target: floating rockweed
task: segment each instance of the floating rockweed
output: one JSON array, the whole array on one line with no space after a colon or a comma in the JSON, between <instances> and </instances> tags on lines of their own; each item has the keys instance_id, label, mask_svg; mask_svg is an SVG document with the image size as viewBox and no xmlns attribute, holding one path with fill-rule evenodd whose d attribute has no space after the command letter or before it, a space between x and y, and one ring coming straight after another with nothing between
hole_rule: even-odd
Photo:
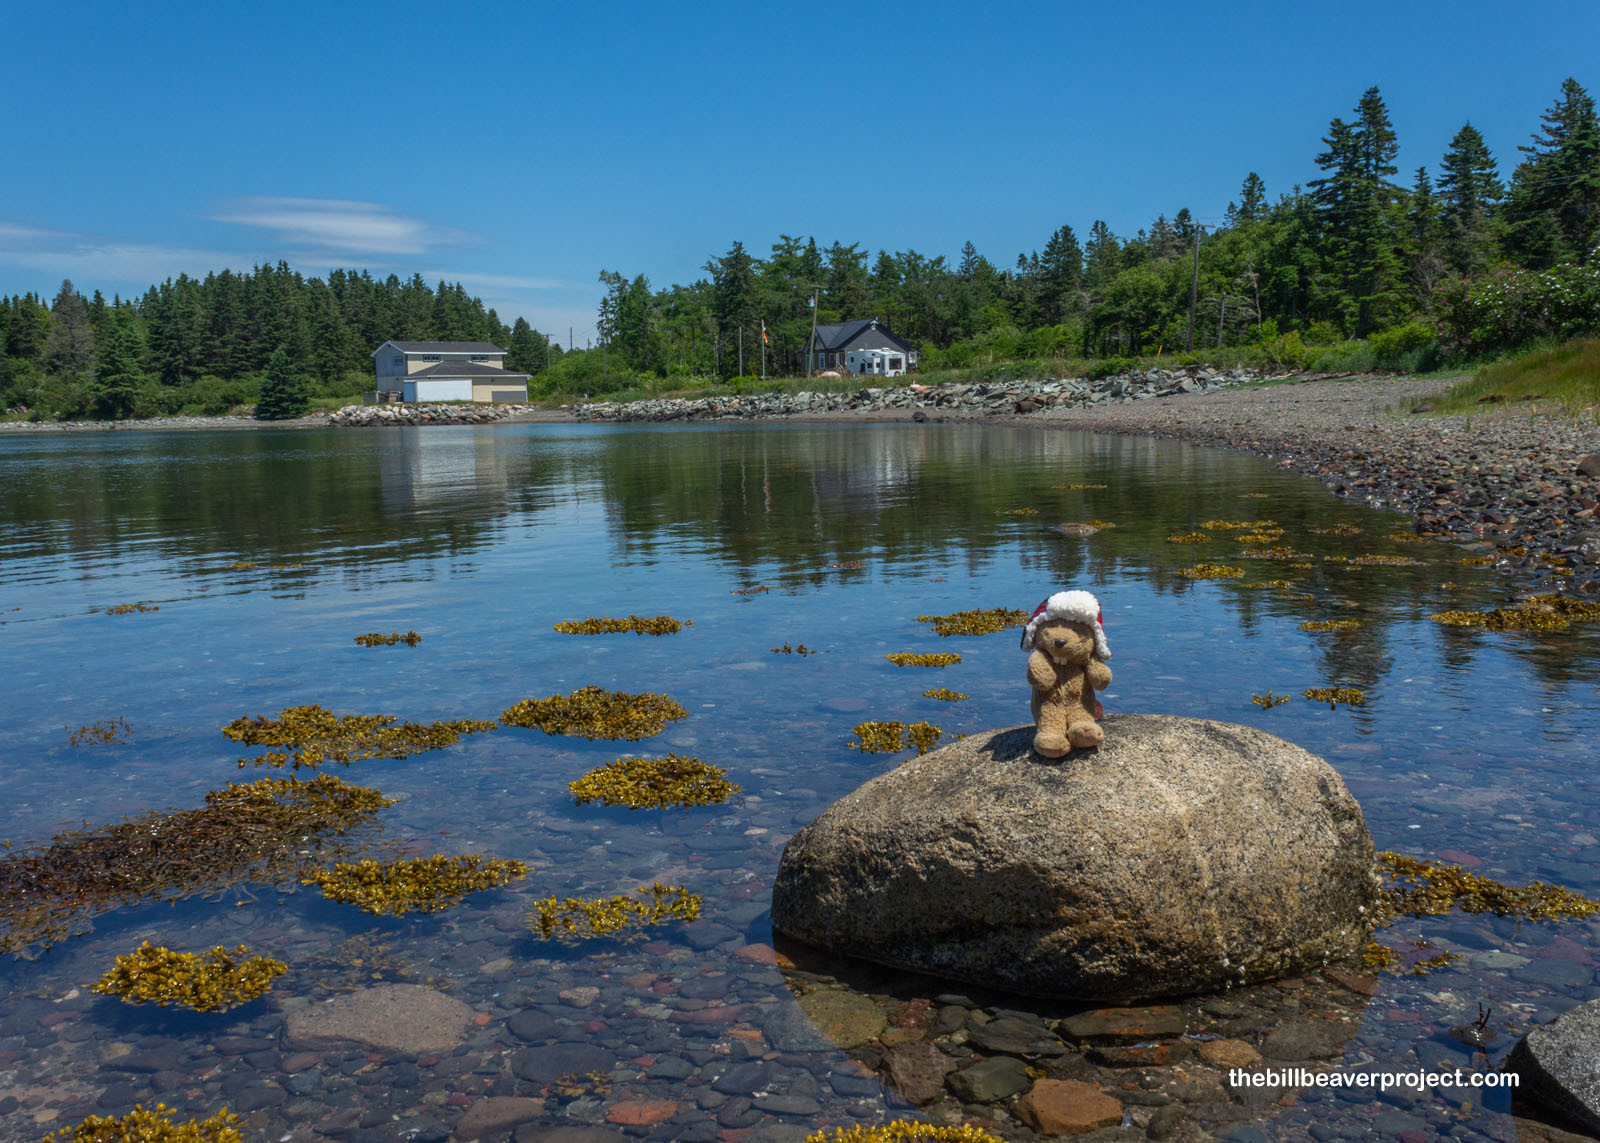
<instances>
[{"instance_id":1,"label":"floating rockweed","mask_svg":"<svg viewBox=\"0 0 1600 1143\"><path fill-rule=\"evenodd\" d=\"M1313 528L1309 530L1315 534L1347 536L1362 534L1362 528L1356 525L1347 523L1341 523L1327 528Z\"/></svg>"},{"instance_id":2,"label":"floating rockweed","mask_svg":"<svg viewBox=\"0 0 1600 1143\"><path fill-rule=\"evenodd\" d=\"M958 611L945 615L919 615L916 621L931 624L936 635L943 636L981 636L1024 625L1028 621L1029 613L1021 609L1005 608L989 608Z\"/></svg>"},{"instance_id":3,"label":"floating rockweed","mask_svg":"<svg viewBox=\"0 0 1600 1143\"><path fill-rule=\"evenodd\" d=\"M365 647L388 646L403 644L409 647L415 647L423 640L422 636L413 630L409 630L405 633L393 632L386 634L374 632L355 636L354 641L359 645Z\"/></svg>"},{"instance_id":4,"label":"floating rockweed","mask_svg":"<svg viewBox=\"0 0 1600 1143\"><path fill-rule=\"evenodd\" d=\"M688 713L680 704L663 695L648 692L636 694L609 691L591 685L580 688L569 695L523 700L502 713L501 722L505 725L540 729L548 734L563 735L593 739L636 740L657 734L670 722L686 718Z\"/></svg>"},{"instance_id":5,"label":"floating rockweed","mask_svg":"<svg viewBox=\"0 0 1600 1143\"><path fill-rule=\"evenodd\" d=\"M206 1119L175 1123L172 1119L173 1109L159 1102L153 1110L146 1110L138 1103L131 1113L118 1117L90 1115L73 1128L53 1131L43 1137L43 1143L244 1143L244 1136L235 1128L240 1117L224 1108Z\"/></svg>"},{"instance_id":6,"label":"floating rockweed","mask_svg":"<svg viewBox=\"0 0 1600 1143\"><path fill-rule=\"evenodd\" d=\"M302 879L303 883L317 885L328 899L357 906L369 914L400 916L409 912L434 913L460 904L466 894L501 887L526 876L529 867L521 861L469 855L450 857L434 855L427 857L401 859L382 863L369 859L353 863L339 863Z\"/></svg>"},{"instance_id":7,"label":"floating rockweed","mask_svg":"<svg viewBox=\"0 0 1600 1143\"><path fill-rule=\"evenodd\" d=\"M69 743L75 747L90 745L118 745L127 743L131 734L131 729L125 718L119 717L113 719L103 720L74 729L62 728L68 732Z\"/></svg>"},{"instance_id":8,"label":"floating rockweed","mask_svg":"<svg viewBox=\"0 0 1600 1143\"><path fill-rule=\"evenodd\" d=\"M591 770L568 785L577 805L598 802L607 806L625 806L633 810L716 805L740 791L740 786L727 780L726 770L690 757L669 754L661 758L630 758L618 759Z\"/></svg>"},{"instance_id":9,"label":"floating rockweed","mask_svg":"<svg viewBox=\"0 0 1600 1143\"><path fill-rule=\"evenodd\" d=\"M1342 620L1326 620L1306 621L1299 624L1297 628L1301 631L1323 633L1352 630L1361 627L1361 621L1352 619L1344 619Z\"/></svg>"},{"instance_id":10,"label":"floating rockweed","mask_svg":"<svg viewBox=\"0 0 1600 1143\"><path fill-rule=\"evenodd\" d=\"M1211 542L1212 537L1203 532L1196 531L1184 534L1173 534L1168 536L1167 542L1175 544L1195 544Z\"/></svg>"},{"instance_id":11,"label":"floating rockweed","mask_svg":"<svg viewBox=\"0 0 1600 1143\"><path fill-rule=\"evenodd\" d=\"M1428 618L1441 624L1497 632L1520 631L1551 632L1563 630L1573 622L1600 622L1600 602L1585 601L1558 594L1545 594L1528 598L1515 607L1478 611L1453 610L1432 614Z\"/></svg>"},{"instance_id":12,"label":"floating rockweed","mask_svg":"<svg viewBox=\"0 0 1600 1143\"><path fill-rule=\"evenodd\" d=\"M1240 521L1231 521L1219 519L1211 519L1201 523L1199 528L1221 531L1257 531L1278 527L1276 521L1270 520Z\"/></svg>"},{"instance_id":13,"label":"floating rockweed","mask_svg":"<svg viewBox=\"0 0 1600 1143\"><path fill-rule=\"evenodd\" d=\"M325 861L350 855L379 810L396 802L373 789L348 784L323 773L312 779L270 778L247 784L233 783L207 793L204 807L163 813L149 812L118 823L57 834L49 843L12 852L0 859L0 955L44 948L89 929L92 917L146 900L174 901L251 882L289 889Z\"/></svg>"},{"instance_id":14,"label":"floating rockweed","mask_svg":"<svg viewBox=\"0 0 1600 1143\"><path fill-rule=\"evenodd\" d=\"M1393 542L1415 544L1427 542L1424 538L1413 533L1395 532L1386 534L1385 538Z\"/></svg>"},{"instance_id":15,"label":"floating rockweed","mask_svg":"<svg viewBox=\"0 0 1600 1143\"><path fill-rule=\"evenodd\" d=\"M1261 545L1270 545L1284 533L1282 528L1260 532L1239 534L1235 538L1240 544Z\"/></svg>"},{"instance_id":16,"label":"floating rockweed","mask_svg":"<svg viewBox=\"0 0 1600 1143\"><path fill-rule=\"evenodd\" d=\"M943 734L943 730L923 720L908 725L898 721L865 722L852 728L857 739L848 744L850 748L866 753L895 753L914 745L919 755L927 753Z\"/></svg>"},{"instance_id":17,"label":"floating rockweed","mask_svg":"<svg viewBox=\"0 0 1600 1143\"><path fill-rule=\"evenodd\" d=\"M337 716L318 704L285 708L277 719L242 716L222 728L222 733L230 740L248 745L286 748L239 761L238 766L265 765L276 767L315 768L329 761L347 765L353 761L377 758L402 759L412 755L453 745L463 736L490 731L498 725L492 721L466 719L437 721L429 724L399 723L393 715L359 715Z\"/></svg>"},{"instance_id":18,"label":"floating rockweed","mask_svg":"<svg viewBox=\"0 0 1600 1143\"><path fill-rule=\"evenodd\" d=\"M741 595L753 595L770 592L771 588L766 585L756 585L750 588L730 590L730 594Z\"/></svg>"},{"instance_id":19,"label":"floating rockweed","mask_svg":"<svg viewBox=\"0 0 1600 1143\"><path fill-rule=\"evenodd\" d=\"M242 945L230 951L219 944L207 954L181 953L145 942L131 954L116 956L115 967L101 978L92 989L95 993L117 996L129 1004L153 1003L161 1007L172 1005L203 1013L222 1012L249 1002L271 990L273 978L289 971L286 963L264 956L251 957L249 948Z\"/></svg>"},{"instance_id":20,"label":"floating rockweed","mask_svg":"<svg viewBox=\"0 0 1600 1143\"><path fill-rule=\"evenodd\" d=\"M1280 561L1298 561L1310 558L1310 554L1296 551L1286 546L1277 545L1265 547L1248 549L1240 552L1240 558Z\"/></svg>"},{"instance_id":21,"label":"floating rockweed","mask_svg":"<svg viewBox=\"0 0 1600 1143\"><path fill-rule=\"evenodd\" d=\"M1051 488L1070 491L1085 490L1102 490L1108 487L1105 483L1063 483L1054 485Z\"/></svg>"},{"instance_id":22,"label":"floating rockweed","mask_svg":"<svg viewBox=\"0 0 1600 1143\"><path fill-rule=\"evenodd\" d=\"M1217 580L1238 578L1244 575L1244 569L1231 566L1203 562L1192 567L1178 569L1178 575L1184 578L1200 580Z\"/></svg>"},{"instance_id":23,"label":"floating rockweed","mask_svg":"<svg viewBox=\"0 0 1600 1143\"><path fill-rule=\"evenodd\" d=\"M106 610L105 615L120 615L151 612L160 610L159 605L147 605L140 603L134 604L120 604Z\"/></svg>"},{"instance_id":24,"label":"floating rockweed","mask_svg":"<svg viewBox=\"0 0 1600 1143\"><path fill-rule=\"evenodd\" d=\"M1307 688L1302 695L1310 701L1328 703L1332 709L1341 704L1359 706L1365 705L1365 696L1362 690L1350 687L1325 687L1321 688Z\"/></svg>"},{"instance_id":25,"label":"floating rockweed","mask_svg":"<svg viewBox=\"0 0 1600 1143\"><path fill-rule=\"evenodd\" d=\"M941 701L952 702L967 700L970 695L947 688L933 688L922 692L923 696Z\"/></svg>"},{"instance_id":26,"label":"floating rockweed","mask_svg":"<svg viewBox=\"0 0 1600 1143\"><path fill-rule=\"evenodd\" d=\"M1484 555L1485 556L1473 556L1461 558L1459 562L1464 566L1483 567L1493 565L1496 561L1496 557Z\"/></svg>"},{"instance_id":27,"label":"floating rockweed","mask_svg":"<svg viewBox=\"0 0 1600 1143\"><path fill-rule=\"evenodd\" d=\"M855 1125L845 1128L821 1129L807 1136L804 1143L1003 1143L999 1138L971 1124L945 1125L902 1119L897 1119L887 1123L873 1126Z\"/></svg>"},{"instance_id":28,"label":"floating rockweed","mask_svg":"<svg viewBox=\"0 0 1600 1143\"><path fill-rule=\"evenodd\" d=\"M771 648L771 653L778 654L793 654L805 657L814 654L824 653L808 647L802 643L791 647L786 641L782 646Z\"/></svg>"},{"instance_id":29,"label":"floating rockweed","mask_svg":"<svg viewBox=\"0 0 1600 1143\"><path fill-rule=\"evenodd\" d=\"M1237 584L1238 587L1246 589L1276 589L1283 590L1292 589L1297 586L1292 581L1285 579L1275 579L1263 581Z\"/></svg>"},{"instance_id":30,"label":"floating rockweed","mask_svg":"<svg viewBox=\"0 0 1600 1143\"><path fill-rule=\"evenodd\" d=\"M1085 522L1088 526L1101 529L1108 529L1115 528L1116 524L1112 521L1099 519L1092 519Z\"/></svg>"},{"instance_id":31,"label":"floating rockweed","mask_svg":"<svg viewBox=\"0 0 1600 1143\"><path fill-rule=\"evenodd\" d=\"M538 901L529 917L530 928L539 939L568 942L589 939L634 939L640 929L674 921L692 922L699 917L703 899L682 886L669 886L656 882L637 891L643 898L623 894L607 898L588 899L551 897Z\"/></svg>"},{"instance_id":32,"label":"floating rockweed","mask_svg":"<svg viewBox=\"0 0 1600 1143\"><path fill-rule=\"evenodd\" d=\"M1467 913L1491 913L1498 916L1535 921L1581 919L1600 913L1600 902L1561 886L1534 881L1521 889L1468 871L1459 866L1385 851L1377 856L1384 882L1375 912L1376 924L1384 926L1400 918L1443 915L1456 907Z\"/></svg>"},{"instance_id":33,"label":"floating rockweed","mask_svg":"<svg viewBox=\"0 0 1600 1143\"><path fill-rule=\"evenodd\" d=\"M898 667L914 666L921 667L942 667L961 663L962 657L957 653L919 653L897 652L884 655L887 660Z\"/></svg>"},{"instance_id":34,"label":"floating rockweed","mask_svg":"<svg viewBox=\"0 0 1600 1143\"><path fill-rule=\"evenodd\" d=\"M1006 509L995 509L995 516L1032 516L1038 513L1038 508L1024 506L1016 508Z\"/></svg>"},{"instance_id":35,"label":"floating rockweed","mask_svg":"<svg viewBox=\"0 0 1600 1143\"><path fill-rule=\"evenodd\" d=\"M1352 566L1421 566L1422 561L1407 556L1377 554L1365 554L1351 557L1338 562L1345 562ZM1325 556L1325 561L1332 558Z\"/></svg>"},{"instance_id":36,"label":"floating rockweed","mask_svg":"<svg viewBox=\"0 0 1600 1143\"><path fill-rule=\"evenodd\" d=\"M557 633L594 636L602 634L633 633L639 635L661 636L677 633L685 627L693 627L693 620L680 621L664 614L649 618L631 614L625 619L606 617L592 617L581 620L556 622L553 628Z\"/></svg>"},{"instance_id":37,"label":"floating rockweed","mask_svg":"<svg viewBox=\"0 0 1600 1143\"><path fill-rule=\"evenodd\" d=\"M1290 702L1292 697L1287 695L1281 696L1276 695L1270 690L1264 694L1252 695L1252 703L1264 709L1269 709Z\"/></svg>"}]
</instances>

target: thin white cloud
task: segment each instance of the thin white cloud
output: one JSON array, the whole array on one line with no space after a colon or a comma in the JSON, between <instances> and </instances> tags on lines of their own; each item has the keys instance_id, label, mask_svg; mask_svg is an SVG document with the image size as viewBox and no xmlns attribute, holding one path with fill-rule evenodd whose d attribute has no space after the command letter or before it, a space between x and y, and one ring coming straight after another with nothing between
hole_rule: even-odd
<instances>
[{"instance_id":1,"label":"thin white cloud","mask_svg":"<svg viewBox=\"0 0 1600 1143\"><path fill-rule=\"evenodd\" d=\"M350 200L283 197L256 197L239 200L210 216L211 220L272 230L277 241L346 254L419 255L440 246L473 240L468 233L397 214L393 208L383 204Z\"/></svg>"},{"instance_id":2,"label":"thin white cloud","mask_svg":"<svg viewBox=\"0 0 1600 1143\"><path fill-rule=\"evenodd\" d=\"M461 282L464 286L483 289L518 290L545 290L577 288L574 284L556 279L434 270L423 272L422 277L431 283L442 280L452 283Z\"/></svg>"},{"instance_id":3,"label":"thin white cloud","mask_svg":"<svg viewBox=\"0 0 1600 1143\"><path fill-rule=\"evenodd\" d=\"M239 255L214 250L136 242L47 229L0 221L0 264L44 272L54 279L72 278L91 288L98 283L133 282L141 286L183 273L202 276L209 271L242 263Z\"/></svg>"}]
</instances>

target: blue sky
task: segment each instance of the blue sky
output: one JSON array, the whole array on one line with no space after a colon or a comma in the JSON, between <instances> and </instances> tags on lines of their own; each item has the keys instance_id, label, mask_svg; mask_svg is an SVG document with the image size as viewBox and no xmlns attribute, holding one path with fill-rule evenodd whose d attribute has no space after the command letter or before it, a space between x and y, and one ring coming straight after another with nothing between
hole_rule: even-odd
<instances>
[{"instance_id":1,"label":"blue sky","mask_svg":"<svg viewBox=\"0 0 1600 1143\"><path fill-rule=\"evenodd\" d=\"M1219 218L1249 170L1260 172L1272 197L1317 175L1313 160L1331 118L1349 115L1366 87L1379 85L1398 131L1404 182L1419 163L1435 168L1451 136L1468 119L1482 131L1506 175L1568 74L1599 94L1600 3L1573 0L1524 5L1479 2L1191 3L794 4L522 3L37 4L0 6L8 47L0 89L11 170L0 193L0 292L53 292L64 276L86 291L134 293L165 277L285 259L308 275L343 266L461 281L509 320L520 314L545 331L591 333L601 268L648 276L655 286L688 281L737 238L759 256L783 233L954 258L966 240L1003 267L1068 222L1082 237L1097 217L1125 236L1186 205L1200 220Z\"/></svg>"}]
</instances>

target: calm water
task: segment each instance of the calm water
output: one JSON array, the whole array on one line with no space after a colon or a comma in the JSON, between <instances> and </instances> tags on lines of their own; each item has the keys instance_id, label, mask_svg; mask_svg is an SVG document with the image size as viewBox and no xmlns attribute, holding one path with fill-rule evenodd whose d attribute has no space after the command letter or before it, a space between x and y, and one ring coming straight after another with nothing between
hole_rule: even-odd
<instances>
[{"instance_id":1,"label":"calm water","mask_svg":"<svg viewBox=\"0 0 1600 1143\"><path fill-rule=\"evenodd\" d=\"M1478 863L1478 871L1518 883L1538 877L1600 895L1597 639L1581 629L1550 637L1468 634L1426 620L1442 607L1495 605L1509 585L1445 546L1387 540L1405 521L1341 501L1266 462L1161 442L966 426L627 428L536 426L518 428L0 436L0 643L8 686L0 712L0 835L16 845L153 808L187 808L239 773L222 724L304 703L412 720L495 716L516 701L591 685L671 694L691 715L647 743L612 745L507 728L404 761L361 762L339 775L405 799L382 816L385 842L422 852L483 852L531 863L528 881L430 918L376 921L307 893L245 892L100 916L92 932L0 969L0 1100L0 1133L11 1139L158 1098L191 1114L251 1104L252 1137L267 1139L359 1106L363 1129L455 1121L463 1095L539 1093L507 1071L508 1015L532 1008L560 1017L561 1040L610 1055L618 1080L610 1097L547 1105L550 1123L599 1118L618 1099L687 1100L694 1070L747 1044L723 1028L672 1019L682 980L732 982L706 1003L789 1004L781 974L733 957L742 945L770 940L766 899L783 841L833 799L896 762L848 749L852 725L867 718L929 719L950 734L1027 722L1028 692L1014 634L938 640L916 616L975 607L1031 607L1062 586L1096 591L1115 658L1107 709L1183 714L1259 725L1328 758L1361 800L1378 847ZM1596 994L1593 923L1537 926L1450 916L1391 929L1390 943L1425 937L1466 957L1427 978L1387 978L1345 1060L1372 1069L1435 1059L1439 1031L1493 1005L1501 1056L1519 1028ZM283 1011L372 977L432 982L484 1013L454 1071L378 1063L381 1083L331 1062L290 1072L273 1044ZM114 957L146 939L187 950L243 941L294 966L269 998L222 1017L175 1017L87 994ZM687 884L707 899L703 922L645 946L562 952L531 939L521 919L537 897L626 893L654 878ZM573 807L565 784L617 755L671 750L726 767L744 791L725 807L666 814ZM814 1053L789 1088L821 1110L768 1123L867 1120L897 1106L872 1085L844 1079L842 1053ZM1274 519L1311 567L1244 559L1223 531L1207 546L1166 542L1208 519ZM554 621L632 613L693 619L693 628L667 638L559 636ZM1403 1109L1430 1132L1510 1137L1509 1119L1494 1105L1466 1116L1442 1099ZM118 717L132 728L127 745L71 747L69 729ZM894 668L882 656L899 650L959 650L965 662L941 671ZM1306 686L1360 686L1368 705L1334 710L1297 697ZM1176 572L1200 559L1246 566L1239 583L1189 582ZM1351 1107L1312 1101L1263 1129L1303 1139L1304 1122ZM357 648L355 634L413 628L420 647ZM108 1067L121 1052L161 1050L172 1066L131 1073ZM1095 519L1116 524L1087 539L1061 537L1051 524ZM1322 556L1408 555L1413 566L1352 566ZM1330 617L1362 620L1355 632L1311 634L1297 624ZM1270 689L1295 701L1265 712L1249 700ZM970 694L958 705L921 697L935 685ZM786 642L822 652L805 658L770 651ZM1292 578L1294 593L1239 585ZM108 617L126 602L160 610Z\"/></svg>"}]
</instances>

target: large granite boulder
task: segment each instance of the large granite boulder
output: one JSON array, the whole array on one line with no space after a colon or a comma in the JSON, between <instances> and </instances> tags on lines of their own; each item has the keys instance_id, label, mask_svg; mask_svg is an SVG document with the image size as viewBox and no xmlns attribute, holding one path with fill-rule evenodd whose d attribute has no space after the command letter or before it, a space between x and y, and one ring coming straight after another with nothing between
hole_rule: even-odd
<instances>
[{"instance_id":1,"label":"large granite boulder","mask_svg":"<svg viewBox=\"0 0 1600 1143\"><path fill-rule=\"evenodd\" d=\"M787 843L773 889L773 928L810 945L895 966L1037 996L1128 1001L1203 991L1297 973L1356 952L1366 940L1378 885L1373 846L1358 805L1329 764L1286 741L1245 726L1166 716L1117 714L1104 719L1105 744L1048 761L1031 752L1032 725L972 736L897 767L842 798Z\"/></svg>"},{"instance_id":2,"label":"large granite boulder","mask_svg":"<svg viewBox=\"0 0 1600 1143\"><path fill-rule=\"evenodd\" d=\"M1515 1099L1541 1105L1567 1120L1580 1125L1588 1132L1600 1136L1600 1000L1593 1000L1561 1014L1553 1022L1533 1029L1512 1048L1503 1068L1520 1076Z\"/></svg>"}]
</instances>

